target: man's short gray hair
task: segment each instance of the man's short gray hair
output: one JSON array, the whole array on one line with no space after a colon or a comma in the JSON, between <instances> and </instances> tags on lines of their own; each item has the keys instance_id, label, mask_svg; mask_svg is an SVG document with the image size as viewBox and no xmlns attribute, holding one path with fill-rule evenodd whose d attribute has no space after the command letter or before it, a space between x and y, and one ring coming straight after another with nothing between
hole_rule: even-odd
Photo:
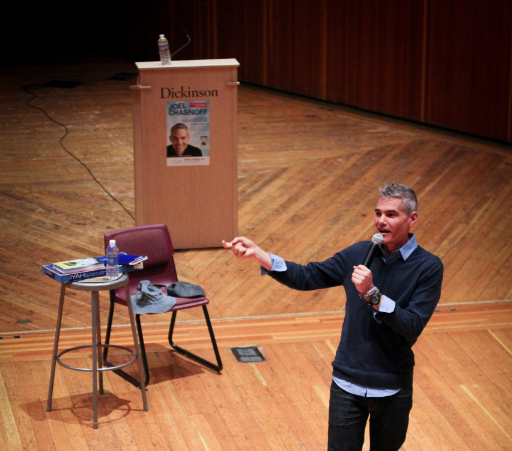
<instances>
[{"instance_id":1,"label":"man's short gray hair","mask_svg":"<svg viewBox=\"0 0 512 451\"><path fill-rule=\"evenodd\" d=\"M411 215L413 212L418 210L418 203L416 195L414 191L410 188L404 185L398 184L392 184L382 187L384 188L379 188L380 198L399 198L403 200L403 210L407 215Z\"/></svg>"},{"instance_id":2,"label":"man's short gray hair","mask_svg":"<svg viewBox=\"0 0 512 451\"><path fill-rule=\"evenodd\" d=\"M185 124L181 123L177 123L171 127L171 135L172 133L172 132L178 129L185 129L188 133L188 128Z\"/></svg>"}]
</instances>

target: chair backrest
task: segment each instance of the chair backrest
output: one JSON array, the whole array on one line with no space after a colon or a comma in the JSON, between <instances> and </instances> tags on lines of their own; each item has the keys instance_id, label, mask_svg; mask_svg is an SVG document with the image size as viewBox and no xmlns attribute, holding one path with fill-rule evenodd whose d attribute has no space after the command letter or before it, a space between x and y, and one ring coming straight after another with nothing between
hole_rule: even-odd
<instances>
[{"instance_id":1,"label":"chair backrest","mask_svg":"<svg viewBox=\"0 0 512 451\"><path fill-rule=\"evenodd\" d=\"M136 294L138 285L141 280L150 280L153 285L157 284L166 285L177 281L177 276L173 257L174 251L168 229L164 223L130 228L109 232L104 235L105 251L108 246L110 240L114 239L119 250L128 254L135 255L147 255L149 259L143 262L144 269L129 273L130 281L129 286L131 295ZM115 295L124 299L124 295L122 290L118 290Z\"/></svg>"}]
</instances>

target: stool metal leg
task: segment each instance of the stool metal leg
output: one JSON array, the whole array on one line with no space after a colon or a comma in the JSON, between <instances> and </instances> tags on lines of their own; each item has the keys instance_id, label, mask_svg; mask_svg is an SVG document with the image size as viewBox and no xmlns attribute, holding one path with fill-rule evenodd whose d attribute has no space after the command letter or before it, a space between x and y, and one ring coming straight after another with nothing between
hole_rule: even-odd
<instances>
[{"instance_id":1,"label":"stool metal leg","mask_svg":"<svg viewBox=\"0 0 512 451\"><path fill-rule=\"evenodd\" d=\"M128 307L133 339L135 349L137 358L138 369L140 385L140 389L142 393L143 405L144 411L148 411L148 407L146 394L145 377L140 349L132 306L130 299L129 287L127 283L125 286L125 293Z\"/></svg>"},{"instance_id":2,"label":"stool metal leg","mask_svg":"<svg viewBox=\"0 0 512 451\"><path fill-rule=\"evenodd\" d=\"M54 381L55 373L56 359L58 351L58 346L60 334L62 316L63 312L63 307L65 292L65 287L64 283L61 287L60 299L59 304L57 321L55 335L53 353L52 357L51 372L48 397L46 411L51 411L52 400Z\"/></svg>"},{"instance_id":3,"label":"stool metal leg","mask_svg":"<svg viewBox=\"0 0 512 451\"><path fill-rule=\"evenodd\" d=\"M98 349L97 353L98 369L101 369L103 366L103 361L101 349L102 340L101 339L101 329L100 314L99 301L96 310L96 319L97 341L97 349ZM104 395L103 380L103 371L98 371L99 383L99 393Z\"/></svg>"},{"instance_id":4,"label":"stool metal leg","mask_svg":"<svg viewBox=\"0 0 512 451\"><path fill-rule=\"evenodd\" d=\"M97 377L98 357L97 338L98 334L97 327L97 311L99 308L99 293L96 291L91 292L92 316L92 358L93 362L92 364L93 386L93 428L97 430L98 426L97 410L98 402Z\"/></svg>"}]
</instances>

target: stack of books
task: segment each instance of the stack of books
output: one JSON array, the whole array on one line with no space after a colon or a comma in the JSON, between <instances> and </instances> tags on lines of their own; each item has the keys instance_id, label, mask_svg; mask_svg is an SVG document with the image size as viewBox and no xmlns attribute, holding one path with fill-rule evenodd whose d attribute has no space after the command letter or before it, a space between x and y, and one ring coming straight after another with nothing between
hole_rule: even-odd
<instances>
[{"instance_id":1,"label":"stack of books","mask_svg":"<svg viewBox=\"0 0 512 451\"><path fill-rule=\"evenodd\" d=\"M99 278L98 281L103 281L100 279L106 276L106 256L92 257L59 262L48 265L44 265L42 268L43 273L59 282L63 283L77 281L82 281L88 279L95 279ZM119 273L124 273L140 269L142 269L144 260L147 260L147 256L130 255L119 252Z\"/></svg>"},{"instance_id":2,"label":"stack of books","mask_svg":"<svg viewBox=\"0 0 512 451\"><path fill-rule=\"evenodd\" d=\"M89 258L79 259L60 262L54 263L51 265L55 271L61 274L69 274L83 272L94 271L92 270L102 269L105 265L103 262L96 258L91 257Z\"/></svg>"}]
</instances>

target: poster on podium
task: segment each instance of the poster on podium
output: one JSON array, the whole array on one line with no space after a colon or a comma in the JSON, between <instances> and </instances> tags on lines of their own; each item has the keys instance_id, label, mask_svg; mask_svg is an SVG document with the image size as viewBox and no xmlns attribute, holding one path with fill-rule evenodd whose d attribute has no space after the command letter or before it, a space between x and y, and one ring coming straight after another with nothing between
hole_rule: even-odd
<instances>
[{"instance_id":1,"label":"poster on podium","mask_svg":"<svg viewBox=\"0 0 512 451\"><path fill-rule=\"evenodd\" d=\"M166 101L166 110L167 122L166 126L167 144L167 166L197 166L210 164L210 102L207 100L196 100L192 101Z\"/></svg>"}]
</instances>

